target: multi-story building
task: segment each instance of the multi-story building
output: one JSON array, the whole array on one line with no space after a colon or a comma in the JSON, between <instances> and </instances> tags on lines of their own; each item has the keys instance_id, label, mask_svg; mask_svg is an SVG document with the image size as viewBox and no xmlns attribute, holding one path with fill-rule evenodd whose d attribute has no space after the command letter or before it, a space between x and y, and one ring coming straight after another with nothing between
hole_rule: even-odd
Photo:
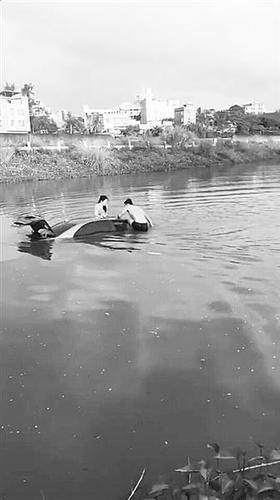
<instances>
[{"instance_id":1,"label":"multi-story building","mask_svg":"<svg viewBox=\"0 0 280 500\"><path fill-rule=\"evenodd\" d=\"M181 106L182 107L175 108L174 113L174 125L182 126L196 123L196 110L194 105L190 103L187 103Z\"/></svg>"},{"instance_id":2,"label":"multi-story building","mask_svg":"<svg viewBox=\"0 0 280 500\"><path fill-rule=\"evenodd\" d=\"M261 114L265 113L264 105L261 103L247 103L249 104L245 104L242 106L246 114Z\"/></svg>"},{"instance_id":3,"label":"multi-story building","mask_svg":"<svg viewBox=\"0 0 280 500\"><path fill-rule=\"evenodd\" d=\"M49 108L44 105L40 100L37 100L33 102L31 108L31 112L32 116L37 117L41 117L50 116L51 112Z\"/></svg>"},{"instance_id":4,"label":"multi-story building","mask_svg":"<svg viewBox=\"0 0 280 500\"><path fill-rule=\"evenodd\" d=\"M161 126L163 120L172 118L174 120L174 111L179 105L179 100L168 100L158 99L154 98L150 89L148 89L146 93L144 98L140 101L141 107L141 124L147 127Z\"/></svg>"},{"instance_id":5,"label":"multi-story building","mask_svg":"<svg viewBox=\"0 0 280 500\"><path fill-rule=\"evenodd\" d=\"M121 111L128 114L132 120L140 121L141 106L139 100L137 100L133 103L127 102L122 103L119 107L120 111Z\"/></svg>"},{"instance_id":6,"label":"multi-story building","mask_svg":"<svg viewBox=\"0 0 280 500\"><path fill-rule=\"evenodd\" d=\"M133 117L133 113L135 114L138 109L134 108L130 105L126 108L122 107L107 109L90 109L87 104L83 106L85 128L90 132L114 132L118 130L123 130L130 126L135 126L140 123Z\"/></svg>"},{"instance_id":7,"label":"multi-story building","mask_svg":"<svg viewBox=\"0 0 280 500\"><path fill-rule=\"evenodd\" d=\"M10 91L2 91L0 94L0 133L26 133L30 132L30 122L28 100L28 96L23 96L20 92Z\"/></svg>"}]
</instances>

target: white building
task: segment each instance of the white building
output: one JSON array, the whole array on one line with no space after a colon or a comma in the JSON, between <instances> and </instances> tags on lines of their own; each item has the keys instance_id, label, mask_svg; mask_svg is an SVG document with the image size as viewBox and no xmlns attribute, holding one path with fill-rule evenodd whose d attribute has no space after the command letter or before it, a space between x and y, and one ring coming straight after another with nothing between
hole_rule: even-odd
<instances>
[{"instance_id":1,"label":"white building","mask_svg":"<svg viewBox=\"0 0 280 500\"><path fill-rule=\"evenodd\" d=\"M28 97L23 95L18 92L8 91L0 92L0 133L26 133L30 132L30 122L28 101Z\"/></svg>"},{"instance_id":2,"label":"white building","mask_svg":"<svg viewBox=\"0 0 280 500\"><path fill-rule=\"evenodd\" d=\"M53 114L51 114L51 117L58 127L58 128L62 128L64 125L67 118L67 111L62 109Z\"/></svg>"},{"instance_id":3,"label":"white building","mask_svg":"<svg viewBox=\"0 0 280 500\"><path fill-rule=\"evenodd\" d=\"M247 114L261 114L265 113L264 105L261 103L257 103L253 102L255 103L250 103L243 105L244 112Z\"/></svg>"},{"instance_id":4,"label":"white building","mask_svg":"<svg viewBox=\"0 0 280 500\"><path fill-rule=\"evenodd\" d=\"M140 101L141 107L141 124L147 127L161 126L163 120L168 119L174 119L174 112L175 108L179 107L179 100L166 100L158 99L154 98L150 89L148 89L144 98Z\"/></svg>"},{"instance_id":5,"label":"white building","mask_svg":"<svg viewBox=\"0 0 280 500\"><path fill-rule=\"evenodd\" d=\"M140 123L133 117L136 112L137 117L139 115L138 108L133 108L130 104L126 103L127 105L125 108L124 105L117 108L105 109L90 109L87 104L83 106L85 128L89 131L106 132L113 132L119 130L123 130L130 126L135 126Z\"/></svg>"},{"instance_id":6,"label":"white building","mask_svg":"<svg viewBox=\"0 0 280 500\"><path fill-rule=\"evenodd\" d=\"M139 101L135 101L134 103L126 102L120 104L119 109L123 112L129 114L130 118L133 120L138 120L139 122L139 119L141 111L141 106Z\"/></svg>"},{"instance_id":7,"label":"white building","mask_svg":"<svg viewBox=\"0 0 280 500\"><path fill-rule=\"evenodd\" d=\"M194 124L196 123L196 109L194 105L190 103L187 103L181 106L182 107L175 108L174 113L174 125L178 125L181 126L185 125Z\"/></svg>"},{"instance_id":8,"label":"white building","mask_svg":"<svg viewBox=\"0 0 280 500\"><path fill-rule=\"evenodd\" d=\"M51 115L51 113L50 108L46 107L40 100L37 100L33 102L31 110L32 114L32 116L37 117L47 117Z\"/></svg>"}]
</instances>

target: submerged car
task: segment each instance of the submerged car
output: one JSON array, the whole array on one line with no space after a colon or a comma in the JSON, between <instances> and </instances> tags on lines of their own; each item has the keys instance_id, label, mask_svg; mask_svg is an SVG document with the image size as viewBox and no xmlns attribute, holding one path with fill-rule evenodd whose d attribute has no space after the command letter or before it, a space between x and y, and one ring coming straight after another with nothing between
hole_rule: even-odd
<instances>
[{"instance_id":1,"label":"submerged car","mask_svg":"<svg viewBox=\"0 0 280 500\"><path fill-rule=\"evenodd\" d=\"M33 231L32 236L39 239L68 238L73 238L78 239L93 236L102 233L116 233L125 232L130 230L130 225L127 221L114 218L94 219L79 219L67 220L57 223L52 226L43 218L41 216L29 215L22 215L18 220L13 223L17 226L30 226Z\"/></svg>"}]
</instances>

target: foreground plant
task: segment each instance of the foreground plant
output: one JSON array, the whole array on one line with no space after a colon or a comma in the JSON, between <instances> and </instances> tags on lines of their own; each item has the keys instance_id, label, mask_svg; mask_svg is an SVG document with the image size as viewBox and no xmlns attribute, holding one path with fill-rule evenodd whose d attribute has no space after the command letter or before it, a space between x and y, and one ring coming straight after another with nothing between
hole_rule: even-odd
<instances>
[{"instance_id":1,"label":"foreground plant","mask_svg":"<svg viewBox=\"0 0 280 500\"><path fill-rule=\"evenodd\" d=\"M269 454L263 453L264 445L258 442L256 444L259 450L259 454L247 459L247 451L240 448L230 451L223 449L216 443L210 443L206 446L215 452L209 461L202 460L194 465L188 456L186 465L175 469L175 473L180 473L184 479L184 483L180 485L169 484L163 481L154 484L149 488L141 484L145 473L145 468L127 500L137 496L138 500L152 500L160 497L164 500L213 500L217 499L226 500L253 500L280 499L280 473L279 469L280 459L280 448L274 448ZM233 467L236 462L236 468Z\"/></svg>"}]
</instances>

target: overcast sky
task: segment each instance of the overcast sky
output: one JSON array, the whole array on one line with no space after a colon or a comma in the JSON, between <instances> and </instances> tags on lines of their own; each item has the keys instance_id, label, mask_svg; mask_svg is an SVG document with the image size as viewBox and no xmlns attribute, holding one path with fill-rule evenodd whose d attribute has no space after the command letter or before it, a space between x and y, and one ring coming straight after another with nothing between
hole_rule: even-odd
<instances>
[{"instance_id":1,"label":"overcast sky","mask_svg":"<svg viewBox=\"0 0 280 500\"><path fill-rule=\"evenodd\" d=\"M12 81L20 88L26 82L33 82L37 96L54 111L64 108L82 114L82 105L86 103L91 107L113 107L124 101L130 101L145 88L150 87L157 98L176 98L182 102L192 102L197 106L222 109L236 103L241 104L252 101L263 102L268 110L280 107L280 0L173 0L85 1L1 0L2 11L1 84Z\"/></svg>"}]
</instances>

